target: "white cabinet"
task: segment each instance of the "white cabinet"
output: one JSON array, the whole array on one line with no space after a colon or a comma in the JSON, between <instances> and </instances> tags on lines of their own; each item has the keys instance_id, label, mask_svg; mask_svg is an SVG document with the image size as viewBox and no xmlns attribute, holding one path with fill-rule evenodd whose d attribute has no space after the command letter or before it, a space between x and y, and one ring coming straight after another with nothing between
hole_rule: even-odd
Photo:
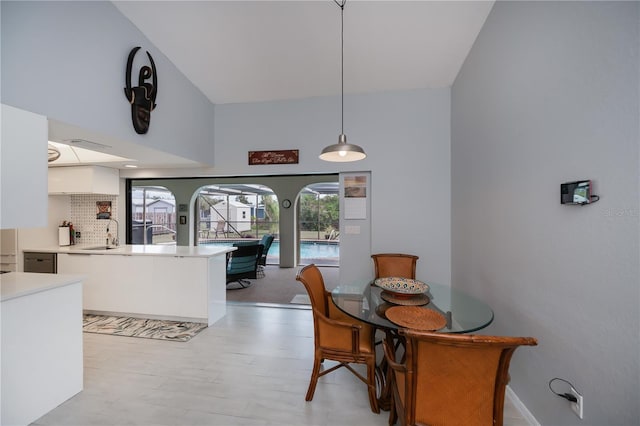
<instances>
[{"instance_id":1,"label":"white cabinet","mask_svg":"<svg viewBox=\"0 0 640 426\"><path fill-rule=\"evenodd\" d=\"M5 271L17 271L17 230L13 229L2 229L0 232L0 270Z\"/></svg>"},{"instance_id":2,"label":"white cabinet","mask_svg":"<svg viewBox=\"0 0 640 426\"><path fill-rule=\"evenodd\" d=\"M82 309L81 305L82 285L79 277L66 278L58 275L14 273L11 277L3 278L3 293L7 288L27 290L22 295L2 300L0 311L1 344L2 348L0 392L0 425L28 425L83 390L83 364ZM54 284L70 280L69 284ZM33 292L39 287L46 290Z\"/></svg>"},{"instance_id":3,"label":"white cabinet","mask_svg":"<svg viewBox=\"0 0 640 426\"><path fill-rule=\"evenodd\" d=\"M153 267L153 259L149 257L115 256L96 254L64 254L58 253L58 272L64 274L78 274L85 275L83 290L83 309L95 311L125 312L143 314L145 307L139 310L138 305L153 296L153 287L151 281L147 276Z\"/></svg>"},{"instance_id":4,"label":"white cabinet","mask_svg":"<svg viewBox=\"0 0 640 426\"><path fill-rule=\"evenodd\" d=\"M47 226L47 157L48 125L46 117L3 104L1 108L0 169L0 228L43 227Z\"/></svg>"},{"instance_id":5,"label":"white cabinet","mask_svg":"<svg viewBox=\"0 0 640 426\"><path fill-rule=\"evenodd\" d=\"M119 173L117 169L98 166L72 166L68 167L51 167L48 171L48 194L94 194L115 195L119 195Z\"/></svg>"},{"instance_id":6,"label":"white cabinet","mask_svg":"<svg viewBox=\"0 0 640 426\"><path fill-rule=\"evenodd\" d=\"M174 319L204 322L210 325L225 315L226 309L225 255L211 257L157 256L148 256L101 254L58 253L58 274L78 274L87 276L83 283L83 309L88 311L117 313L150 318Z\"/></svg>"},{"instance_id":7,"label":"white cabinet","mask_svg":"<svg viewBox=\"0 0 640 426\"><path fill-rule=\"evenodd\" d=\"M152 294L152 303L162 311L175 316L181 316L180 313L189 312L198 318L208 318L208 292L207 283L209 274L207 266L209 258L163 257L153 257L153 272L151 280L156 289ZM158 292L157 287L162 283L162 292Z\"/></svg>"}]
</instances>

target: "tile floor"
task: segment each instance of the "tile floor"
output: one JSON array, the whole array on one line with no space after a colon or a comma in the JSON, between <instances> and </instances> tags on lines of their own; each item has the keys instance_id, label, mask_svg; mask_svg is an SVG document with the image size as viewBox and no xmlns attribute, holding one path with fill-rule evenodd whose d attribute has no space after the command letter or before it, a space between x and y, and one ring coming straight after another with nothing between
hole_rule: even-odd
<instances>
[{"instance_id":1,"label":"tile floor","mask_svg":"<svg viewBox=\"0 0 640 426\"><path fill-rule=\"evenodd\" d=\"M311 310L287 309L228 304L228 315L186 343L84 333L84 390L74 397L36 421L36 425L315 425L323 426L358 425L387 425L387 411L377 415L370 411L365 386L344 369L321 378L312 402L305 402L304 398L309 380L313 357L313 332ZM505 425L526 425L515 408L507 401L505 408Z\"/></svg>"}]
</instances>

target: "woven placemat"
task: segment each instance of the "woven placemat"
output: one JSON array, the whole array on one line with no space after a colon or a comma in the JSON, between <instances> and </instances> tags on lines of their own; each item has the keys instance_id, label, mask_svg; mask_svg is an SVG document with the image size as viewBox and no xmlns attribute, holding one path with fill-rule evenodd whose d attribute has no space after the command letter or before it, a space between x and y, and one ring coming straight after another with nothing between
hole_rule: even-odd
<instances>
[{"instance_id":1,"label":"woven placemat","mask_svg":"<svg viewBox=\"0 0 640 426\"><path fill-rule=\"evenodd\" d=\"M400 326L412 329L428 331L433 331L443 328L447 324L446 319L443 315L433 310L415 306L395 306L385 310L386 317L392 322Z\"/></svg>"},{"instance_id":2,"label":"woven placemat","mask_svg":"<svg viewBox=\"0 0 640 426\"><path fill-rule=\"evenodd\" d=\"M393 304L399 305L410 306L420 306L428 304L430 300L428 296L424 294L417 294L410 297L402 296L404 297L398 297L393 293L385 291L382 291L380 295L382 299Z\"/></svg>"}]
</instances>

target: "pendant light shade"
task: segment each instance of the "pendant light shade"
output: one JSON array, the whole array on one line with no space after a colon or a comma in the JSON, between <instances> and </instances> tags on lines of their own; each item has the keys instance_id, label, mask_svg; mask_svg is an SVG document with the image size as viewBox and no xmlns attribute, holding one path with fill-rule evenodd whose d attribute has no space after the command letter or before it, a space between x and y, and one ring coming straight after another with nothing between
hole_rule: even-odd
<instances>
[{"instance_id":1,"label":"pendant light shade","mask_svg":"<svg viewBox=\"0 0 640 426\"><path fill-rule=\"evenodd\" d=\"M338 143L336 144L330 145L323 149L319 157L322 160L334 162L347 162L360 160L366 157L364 150L360 146L346 143L346 135L340 133Z\"/></svg>"},{"instance_id":2,"label":"pendant light shade","mask_svg":"<svg viewBox=\"0 0 640 426\"><path fill-rule=\"evenodd\" d=\"M327 146L322 151L319 158L326 161L335 162L349 162L363 159L367 156L364 151L360 146L347 143L347 139L344 133L344 7L347 0L342 0L342 3L335 0L333 1L341 8L341 132L338 139L338 143Z\"/></svg>"}]
</instances>

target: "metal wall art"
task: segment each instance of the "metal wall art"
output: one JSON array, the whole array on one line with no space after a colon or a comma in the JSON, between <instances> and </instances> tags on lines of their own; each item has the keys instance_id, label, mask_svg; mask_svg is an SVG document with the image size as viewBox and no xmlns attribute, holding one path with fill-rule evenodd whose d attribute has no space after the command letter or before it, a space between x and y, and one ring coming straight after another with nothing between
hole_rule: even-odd
<instances>
[{"instance_id":1,"label":"metal wall art","mask_svg":"<svg viewBox=\"0 0 640 426\"><path fill-rule=\"evenodd\" d=\"M138 86L132 88L131 81L131 75L134 58L137 52L141 47L139 46L132 49L128 57L126 72L126 86L124 90L126 96L131 105L132 121L135 131L139 134L146 134L149 128L151 111L156 107L155 101L157 93L157 71L152 57L147 50L146 52L152 67L145 65L139 70ZM145 82L148 78L152 78L152 83Z\"/></svg>"}]
</instances>

